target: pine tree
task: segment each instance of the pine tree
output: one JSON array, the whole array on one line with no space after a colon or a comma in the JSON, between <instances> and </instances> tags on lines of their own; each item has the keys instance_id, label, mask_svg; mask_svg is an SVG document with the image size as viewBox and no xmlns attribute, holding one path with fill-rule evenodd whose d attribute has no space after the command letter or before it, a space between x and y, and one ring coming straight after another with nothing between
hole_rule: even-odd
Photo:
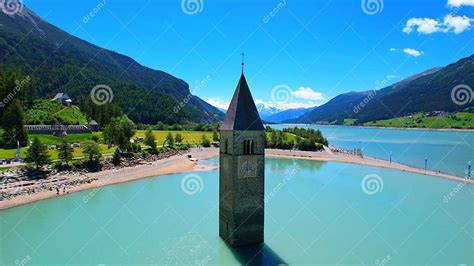
<instances>
[{"instance_id":1,"label":"pine tree","mask_svg":"<svg viewBox=\"0 0 474 266\"><path fill-rule=\"evenodd\" d=\"M206 134L202 134L202 141L201 143L203 147L210 147L210 143L209 139L204 135Z\"/></svg>"},{"instance_id":2,"label":"pine tree","mask_svg":"<svg viewBox=\"0 0 474 266\"><path fill-rule=\"evenodd\" d=\"M28 135L24 127L25 118L21 102L15 99L8 107L5 111L3 115L2 122L2 126L4 130L3 138L4 144L8 148L16 147L18 141L22 147L27 145L28 139Z\"/></svg>"},{"instance_id":3,"label":"pine tree","mask_svg":"<svg viewBox=\"0 0 474 266\"><path fill-rule=\"evenodd\" d=\"M181 144L183 141L184 140L181 134L179 133L177 133L175 137L175 142L179 144Z\"/></svg>"},{"instance_id":4,"label":"pine tree","mask_svg":"<svg viewBox=\"0 0 474 266\"><path fill-rule=\"evenodd\" d=\"M168 132L168 133L165 139L165 144L166 142L169 146L173 146L174 144L174 140L173 136L171 132Z\"/></svg>"},{"instance_id":5,"label":"pine tree","mask_svg":"<svg viewBox=\"0 0 474 266\"><path fill-rule=\"evenodd\" d=\"M36 137L30 147L28 151L26 160L27 162L35 165L37 169L39 169L43 166L48 164L51 162L50 157L48 153L47 146L42 144L38 138Z\"/></svg>"},{"instance_id":6,"label":"pine tree","mask_svg":"<svg viewBox=\"0 0 474 266\"><path fill-rule=\"evenodd\" d=\"M114 153L112 159L112 163L117 166L118 165L120 165L121 159L121 152L120 148L117 148Z\"/></svg>"},{"instance_id":7,"label":"pine tree","mask_svg":"<svg viewBox=\"0 0 474 266\"><path fill-rule=\"evenodd\" d=\"M213 130L212 135L213 142L214 141L216 142L219 141L219 136L216 130Z\"/></svg>"},{"instance_id":8,"label":"pine tree","mask_svg":"<svg viewBox=\"0 0 474 266\"><path fill-rule=\"evenodd\" d=\"M68 167L69 165L69 161L71 161L73 157L73 149L70 145L66 140L63 140L59 147L59 151L58 158L65 162Z\"/></svg>"},{"instance_id":9,"label":"pine tree","mask_svg":"<svg viewBox=\"0 0 474 266\"><path fill-rule=\"evenodd\" d=\"M151 128L149 127L145 133L144 144L150 147L153 153L157 151L156 139L154 134Z\"/></svg>"}]
</instances>

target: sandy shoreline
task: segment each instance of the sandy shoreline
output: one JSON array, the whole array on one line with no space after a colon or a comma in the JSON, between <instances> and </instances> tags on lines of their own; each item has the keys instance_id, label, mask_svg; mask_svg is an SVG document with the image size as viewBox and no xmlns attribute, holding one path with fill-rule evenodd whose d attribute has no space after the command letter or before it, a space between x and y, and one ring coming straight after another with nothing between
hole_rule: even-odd
<instances>
[{"instance_id":1,"label":"sandy shoreline","mask_svg":"<svg viewBox=\"0 0 474 266\"><path fill-rule=\"evenodd\" d=\"M321 152L316 152L281 150L266 149L266 156L270 157L291 158L312 160L321 161L326 161L346 163L355 164L374 167L392 169L426 175L449 179L470 184L474 184L474 180L472 179L468 180L464 178L438 172L411 167L406 165L387 161L370 157L361 158L357 156L339 153L332 153L327 151Z\"/></svg>"},{"instance_id":2,"label":"sandy shoreline","mask_svg":"<svg viewBox=\"0 0 474 266\"><path fill-rule=\"evenodd\" d=\"M66 176L56 175L48 178L60 180L75 178L94 179L95 181L67 188L67 194L86 190L99 188L104 186L133 181L138 179L176 173L200 171L207 171L216 169L216 167L204 165L199 165L195 162L190 160L187 155L191 155L194 159L203 160L208 159L217 155L217 152L210 149L193 149L189 152L184 154L172 156L168 158L156 161L152 163L130 167L102 171L94 173L88 173L86 176L82 175ZM6 209L54 197L65 195L61 189L61 194L57 195L55 191L44 191L33 194L19 196L8 200L0 201L0 210Z\"/></svg>"},{"instance_id":3,"label":"sandy shoreline","mask_svg":"<svg viewBox=\"0 0 474 266\"><path fill-rule=\"evenodd\" d=\"M93 180L93 182L81 184L67 189L67 194L92 189L96 189L104 186L132 181L143 178L169 174L187 172L216 170L215 166L200 165L194 160L189 160L188 155L198 160L203 160L218 156L218 148L197 149L196 148L185 154L177 155L148 164L118 169L112 169L94 173L90 173L85 176L75 175L72 178L85 178ZM463 178L447 174L424 170L396 163L391 163L387 161L368 157L361 158L357 156L340 153L334 153L327 149L321 152L311 152L303 151L266 149L266 157L274 157L298 159L305 159L321 161L327 161L356 164L374 167L393 169L403 171L434 176L453 180L470 184L474 184L474 180L467 180ZM19 196L11 199L0 201L0 210L6 209L58 196L55 191L44 191L33 194ZM70 180L72 176L66 176L56 175L47 179ZM60 196L65 194L61 193Z\"/></svg>"}]
</instances>

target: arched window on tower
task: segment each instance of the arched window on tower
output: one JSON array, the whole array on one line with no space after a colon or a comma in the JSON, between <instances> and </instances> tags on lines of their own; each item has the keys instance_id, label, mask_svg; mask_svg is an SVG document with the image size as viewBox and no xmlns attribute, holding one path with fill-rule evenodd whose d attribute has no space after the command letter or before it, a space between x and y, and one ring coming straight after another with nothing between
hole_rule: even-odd
<instances>
[{"instance_id":1,"label":"arched window on tower","mask_svg":"<svg viewBox=\"0 0 474 266\"><path fill-rule=\"evenodd\" d=\"M243 145L243 153L246 155L250 155L254 154L254 141L252 140L244 140Z\"/></svg>"}]
</instances>

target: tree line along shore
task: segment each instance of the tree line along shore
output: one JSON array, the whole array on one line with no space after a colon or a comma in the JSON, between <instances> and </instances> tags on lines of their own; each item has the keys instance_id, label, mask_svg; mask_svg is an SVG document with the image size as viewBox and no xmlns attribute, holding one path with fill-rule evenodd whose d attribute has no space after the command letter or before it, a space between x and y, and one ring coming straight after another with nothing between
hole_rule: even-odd
<instances>
[{"instance_id":1,"label":"tree line along shore","mask_svg":"<svg viewBox=\"0 0 474 266\"><path fill-rule=\"evenodd\" d=\"M18 167L23 168L66 170L85 168L89 170L100 169L101 163L106 157L111 157L114 164L119 165L124 160L144 159L164 152L172 151L187 150L192 147L219 147L219 137L218 125L197 124L191 125L166 125L161 122L154 126L137 125L126 116L121 116L112 119L108 125L98 132L75 134L71 134L61 137L42 134L21 134L16 136L24 139L16 141L18 146L0 150L0 157L10 161L19 153L19 158L23 163ZM305 151L317 151L328 145L328 141L319 130L305 129L295 127L278 130L266 126L266 148L307 150ZM7 142L11 133L1 130L3 143ZM6 170L11 167L5 163L0 169ZM20 143L24 143L22 148Z\"/></svg>"}]
</instances>

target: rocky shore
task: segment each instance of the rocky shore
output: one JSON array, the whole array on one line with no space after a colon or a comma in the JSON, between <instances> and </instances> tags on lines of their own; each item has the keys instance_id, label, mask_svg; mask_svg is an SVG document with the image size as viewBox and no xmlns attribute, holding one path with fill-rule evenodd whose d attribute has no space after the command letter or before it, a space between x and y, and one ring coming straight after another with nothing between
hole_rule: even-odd
<instances>
[{"instance_id":1,"label":"rocky shore","mask_svg":"<svg viewBox=\"0 0 474 266\"><path fill-rule=\"evenodd\" d=\"M58 194L67 193L68 190L77 186L90 183L99 180L88 175L94 173L84 168L78 169L73 169L72 166L70 170L59 171L50 169L43 171L36 170L16 169L3 172L0 183L0 201L8 200L19 196L40 193L46 191L55 192ZM187 151L171 151L153 155L146 158L135 158L123 160L120 165L116 165L112 164L111 159L106 159L103 163L100 171L104 171L132 167L139 165L144 165L154 163L152 162L189 152Z\"/></svg>"}]
</instances>

